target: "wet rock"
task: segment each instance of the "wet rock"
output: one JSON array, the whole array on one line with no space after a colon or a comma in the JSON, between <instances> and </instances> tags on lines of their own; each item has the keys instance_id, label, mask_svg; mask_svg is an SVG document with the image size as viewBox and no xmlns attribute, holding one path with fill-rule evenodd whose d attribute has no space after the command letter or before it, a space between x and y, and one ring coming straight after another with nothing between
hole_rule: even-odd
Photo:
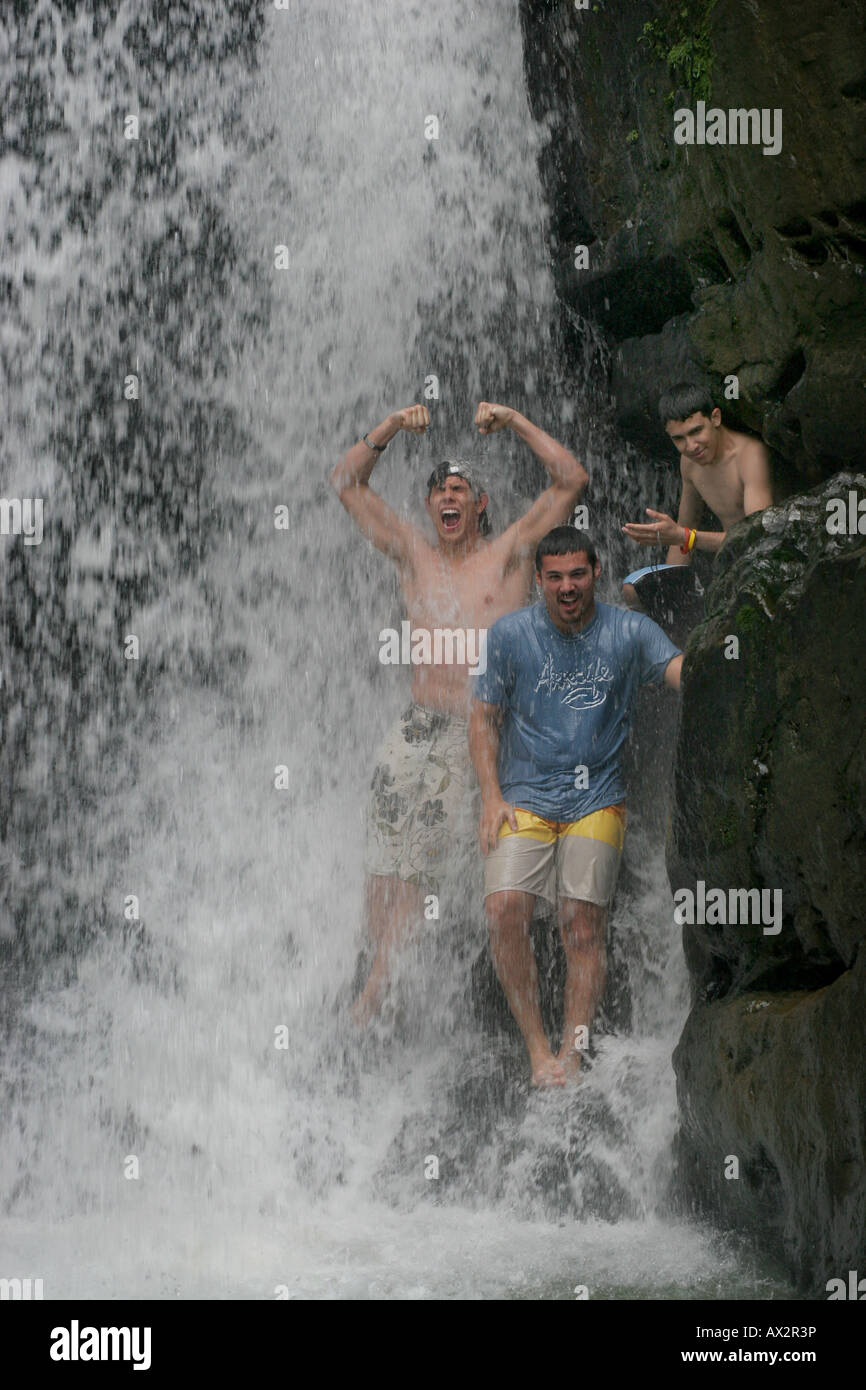
<instances>
[{"instance_id":1,"label":"wet rock","mask_svg":"<svg viewBox=\"0 0 866 1390\"><path fill-rule=\"evenodd\" d=\"M862 715L866 677L862 624L866 605L866 534L827 532L841 498L848 516L856 516L856 498L866 499L866 476L842 473L815 490L740 523L718 556L716 579L707 593L707 617L688 642L675 776L676 794L667 865L673 890L756 888L781 892L781 930L755 920L685 925L682 938L697 997L675 1056L683 1130L681 1171L694 1201L749 1226L786 1254L804 1285L843 1275L866 1246L866 1058L863 1011L866 872L866 739ZM738 1180L723 1177L725 1155L739 1157Z\"/></svg>"},{"instance_id":2,"label":"wet rock","mask_svg":"<svg viewBox=\"0 0 866 1390\"><path fill-rule=\"evenodd\" d=\"M587 1082L566 1091L536 1092L529 1088L522 1048L503 1041L463 1057L458 1074L449 1076L445 1070L431 1088L430 1106L405 1118L376 1176L374 1186L378 1197L397 1206L413 1206L420 1201L492 1204L501 1202L530 1219L556 1220L586 1218L616 1220L635 1215L636 1207L618 1171L618 1158L626 1137L605 1096Z\"/></svg>"},{"instance_id":3,"label":"wet rock","mask_svg":"<svg viewBox=\"0 0 866 1390\"><path fill-rule=\"evenodd\" d=\"M620 429L629 440L664 457L667 443L656 422L656 399L663 384L697 374L717 387L730 373L738 376L740 396L725 403L729 422L761 432L784 461L787 475L807 485L859 461L866 418L866 397L860 368L866 334L866 177L860 155L866 130L862 59L864 0L830 0L818 10L809 0L689 0L678 6L635 0L595 4L588 11L522 0L527 76L533 112L552 132L540 163L551 210L551 240L558 291L566 305L600 326L618 348L611 373ZM782 110L782 150L770 156L754 145L678 145L674 140L674 111L695 109L702 98L709 107ZM575 267L579 245L588 248L588 269Z\"/></svg>"},{"instance_id":4,"label":"wet rock","mask_svg":"<svg viewBox=\"0 0 866 1390\"><path fill-rule=\"evenodd\" d=\"M702 987L714 976L716 961L727 962L730 988L749 989L781 969L788 983L808 983L809 969L841 971L851 966L864 933L861 903L866 889L866 754L861 711L866 678L861 616L866 609L866 536L827 534L828 500L858 492L866 500L865 475L840 474L816 490L740 523L719 555L716 577L706 596L707 617L689 639L675 777L677 791L667 865L673 886L694 891L696 884L781 889L785 927L776 935L724 924L686 931L688 960ZM737 640L738 658L725 657L732 638Z\"/></svg>"},{"instance_id":5,"label":"wet rock","mask_svg":"<svg viewBox=\"0 0 866 1390\"><path fill-rule=\"evenodd\" d=\"M863 1059L866 1054L866 1018L862 1007L866 988L866 958L861 952L855 964L831 985L818 991L770 992L742 995L693 1009L675 1054L683 1126L679 1139L678 1169L695 1204L725 1222L760 1232L762 1241L791 1264L803 1289L816 1298L824 1298L826 1281L861 1266L866 1244L866 1082ZM725 1176L732 1157L738 1161L738 1176Z\"/></svg>"}]
</instances>

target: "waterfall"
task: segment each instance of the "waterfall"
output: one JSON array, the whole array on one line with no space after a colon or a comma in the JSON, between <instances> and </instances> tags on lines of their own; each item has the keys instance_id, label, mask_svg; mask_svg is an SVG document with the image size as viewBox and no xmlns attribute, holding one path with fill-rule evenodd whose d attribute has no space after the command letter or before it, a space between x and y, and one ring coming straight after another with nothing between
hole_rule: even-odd
<instances>
[{"instance_id":1,"label":"waterfall","mask_svg":"<svg viewBox=\"0 0 866 1390\"><path fill-rule=\"evenodd\" d=\"M268 14L258 43L259 73L243 109L248 151L223 180L217 141L191 143L183 166L222 187L226 217L256 276L237 275L215 291L223 329L210 348L228 359L218 398L243 429L218 439L203 462L200 500L207 538L195 567L131 610L127 627L141 638L143 687L112 749L121 780L96 808L107 888L105 915L85 942L5 970L2 1147L3 1273L44 1277L46 1297L473 1297L570 1297L581 1284L595 1297L685 1297L759 1285L763 1276L731 1249L667 1211L676 1106L670 1056L686 1011L685 976L657 834L637 816L612 924L612 960L625 1002L577 1093L528 1096L520 1045L480 1015L473 989L486 941L476 880L467 880L466 901L418 934L402 958L388 1021L360 1045L345 1021L361 926L363 812L376 743L408 698L406 670L378 664L378 633L402 614L392 568L353 528L326 481L336 458L391 410L428 398L433 424L424 440L398 436L375 469L374 484L398 512L422 519L423 479L452 449L477 458L488 481L494 526L508 524L542 487L544 474L513 434L479 439L471 422L479 398L514 405L586 459L614 596L619 555L614 501L634 488L585 413L589 383L569 375L557 322L536 158L543 134L528 115L517 0L406 6L394 0L302 0ZM85 854L71 864L82 889L99 875ZM139 900L140 920L123 918L130 894Z\"/></svg>"}]
</instances>

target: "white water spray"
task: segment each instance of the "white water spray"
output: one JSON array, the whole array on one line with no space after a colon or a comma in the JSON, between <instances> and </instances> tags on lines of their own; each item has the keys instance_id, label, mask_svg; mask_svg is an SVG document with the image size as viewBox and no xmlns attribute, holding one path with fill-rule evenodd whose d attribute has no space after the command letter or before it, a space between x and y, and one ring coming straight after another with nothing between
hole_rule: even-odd
<instances>
[{"instance_id":1,"label":"white water spray","mask_svg":"<svg viewBox=\"0 0 866 1390\"><path fill-rule=\"evenodd\" d=\"M377 633L401 620L393 573L354 531L325 482L335 458L389 411L421 399L426 381L439 379L428 438L393 442L373 479L391 504L419 515L423 478L456 442L483 462L497 527L509 521L541 479L514 438L469 439L477 400L505 400L568 443L581 413L580 382L566 391L558 359L534 128L525 103L517 3L449 0L434 7L310 0L269 16L254 129L275 134L250 160L230 191L232 215L273 279L272 330L236 363L231 401L251 424L259 452L225 464L206 484L222 525L184 619L191 644L206 630L233 671L216 690L168 689L148 746L126 749L140 773L127 801L104 809L121 821L134 847L115 888L140 898L143 931L103 938L68 975L56 970L33 997L17 997L12 1041L4 1063L9 1108L0 1175L7 1208L5 1264L44 1276L46 1296L269 1297L560 1297L584 1283L594 1296L679 1296L739 1278L734 1262L693 1229L660 1216L676 1117L670 1053L685 1011L684 978L658 846L630 849L640 887L622 895L614 918L615 962L630 975L632 1031L605 1037L579 1097L526 1096L519 1047L480 1028L468 1000L470 969L485 945L481 906L468 883L465 910L421 933L403 959L390 1026L360 1048L344 1023L361 913L363 810L375 743L407 698L406 671L379 664ZM274 528L274 507L288 506L289 530ZM286 246L288 270L272 269L275 246ZM288 790L275 790L275 768L288 769ZM243 315L244 286L225 312Z\"/></svg>"}]
</instances>

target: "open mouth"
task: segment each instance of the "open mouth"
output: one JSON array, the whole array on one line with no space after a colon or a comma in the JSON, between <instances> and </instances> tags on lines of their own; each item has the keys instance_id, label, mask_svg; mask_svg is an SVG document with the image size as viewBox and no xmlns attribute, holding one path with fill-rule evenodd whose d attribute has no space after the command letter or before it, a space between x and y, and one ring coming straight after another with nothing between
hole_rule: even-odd
<instances>
[{"instance_id":1,"label":"open mouth","mask_svg":"<svg viewBox=\"0 0 866 1390\"><path fill-rule=\"evenodd\" d=\"M450 509L443 509L440 515L440 519L445 530L448 531L456 529L460 523L460 515L459 511Z\"/></svg>"},{"instance_id":2,"label":"open mouth","mask_svg":"<svg viewBox=\"0 0 866 1390\"><path fill-rule=\"evenodd\" d=\"M560 607L568 611L570 611L577 607L579 600L579 596L576 595L570 598L560 597Z\"/></svg>"}]
</instances>

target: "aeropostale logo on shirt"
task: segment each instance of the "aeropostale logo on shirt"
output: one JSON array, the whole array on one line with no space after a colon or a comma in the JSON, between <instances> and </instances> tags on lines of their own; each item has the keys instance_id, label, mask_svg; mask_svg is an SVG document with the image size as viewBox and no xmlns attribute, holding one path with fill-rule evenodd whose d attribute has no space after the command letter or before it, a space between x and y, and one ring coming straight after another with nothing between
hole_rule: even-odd
<instances>
[{"instance_id":1,"label":"aeropostale logo on shirt","mask_svg":"<svg viewBox=\"0 0 866 1390\"><path fill-rule=\"evenodd\" d=\"M601 705L606 698L614 678L614 671L599 657L595 657L582 669L561 671L556 668L553 656L548 655L535 688L536 693L540 691L550 694L562 692L562 702L574 709L589 709Z\"/></svg>"}]
</instances>

